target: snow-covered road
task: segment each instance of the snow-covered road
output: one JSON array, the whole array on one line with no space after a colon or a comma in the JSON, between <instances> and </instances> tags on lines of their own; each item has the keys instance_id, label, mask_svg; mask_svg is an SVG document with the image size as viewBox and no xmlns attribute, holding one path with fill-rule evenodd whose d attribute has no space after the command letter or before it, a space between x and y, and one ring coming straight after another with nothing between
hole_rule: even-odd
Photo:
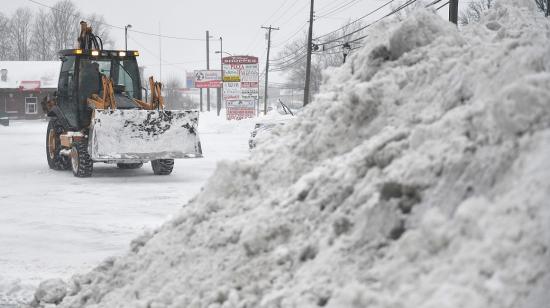
<instances>
[{"instance_id":1,"label":"snow-covered road","mask_svg":"<svg viewBox=\"0 0 550 308\"><path fill-rule=\"evenodd\" d=\"M165 221L199 191L220 159L238 159L248 155L248 136L254 121L228 122L205 113L200 120L200 132L205 158L201 159L177 160L172 176L154 176L149 163L137 170L120 170L113 165L95 164L93 178L75 178L70 171L55 171L48 168L45 156L45 134L47 121L13 121L10 127L0 127L0 304L27 297L32 288L42 280L55 277L67 278L77 272L85 271L107 257L124 253L132 239L148 229L155 228Z\"/></svg>"}]
</instances>

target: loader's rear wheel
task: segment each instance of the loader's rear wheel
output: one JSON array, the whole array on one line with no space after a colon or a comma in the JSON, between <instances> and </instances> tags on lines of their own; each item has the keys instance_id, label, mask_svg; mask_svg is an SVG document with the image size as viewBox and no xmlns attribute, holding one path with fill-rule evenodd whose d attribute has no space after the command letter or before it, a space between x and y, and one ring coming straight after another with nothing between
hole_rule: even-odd
<instances>
[{"instance_id":1,"label":"loader's rear wheel","mask_svg":"<svg viewBox=\"0 0 550 308\"><path fill-rule=\"evenodd\" d=\"M50 120L48 124L47 130L46 143L46 149L47 161L50 168L56 170L68 170L71 166L69 158L65 156L60 154L61 148L61 144L59 135L63 131L57 124L55 120Z\"/></svg>"},{"instance_id":2,"label":"loader's rear wheel","mask_svg":"<svg viewBox=\"0 0 550 308\"><path fill-rule=\"evenodd\" d=\"M174 166L174 160L172 159L161 159L157 160L152 160L151 163L153 171L155 175L167 175L171 174Z\"/></svg>"},{"instance_id":3,"label":"loader's rear wheel","mask_svg":"<svg viewBox=\"0 0 550 308\"><path fill-rule=\"evenodd\" d=\"M121 169L138 169L142 167L143 165L143 163L117 163L117 167Z\"/></svg>"},{"instance_id":4,"label":"loader's rear wheel","mask_svg":"<svg viewBox=\"0 0 550 308\"><path fill-rule=\"evenodd\" d=\"M93 162L87 150L87 142L75 142L71 150L71 163L73 175L77 177L91 177L93 170Z\"/></svg>"}]
</instances>

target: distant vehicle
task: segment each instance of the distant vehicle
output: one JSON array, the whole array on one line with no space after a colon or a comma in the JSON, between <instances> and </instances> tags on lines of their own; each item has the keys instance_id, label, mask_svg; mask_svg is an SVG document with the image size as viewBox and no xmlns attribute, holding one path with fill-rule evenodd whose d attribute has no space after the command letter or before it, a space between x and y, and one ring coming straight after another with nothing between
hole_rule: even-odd
<instances>
[{"instance_id":1,"label":"distant vehicle","mask_svg":"<svg viewBox=\"0 0 550 308\"><path fill-rule=\"evenodd\" d=\"M292 117L288 118L285 118L274 121L259 122L255 124L254 128L251 133L249 140L249 149L252 149L256 147L258 138L261 138L272 131L277 126L285 125L288 121L292 119Z\"/></svg>"},{"instance_id":2,"label":"distant vehicle","mask_svg":"<svg viewBox=\"0 0 550 308\"><path fill-rule=\"evenodd\" d=\"M0 125L7 126L9 126L9 118L7 113L3 112L0 111Z\"/></svg>"},{"instance_id":3,"label":"distant vehicle","mask_svg":"<svg viewBox=\"0 0 550 308\"><path fill-rule=\"evenodd\" d=\"M278 112L286 117L280 119L262 122L256 123L254 128L249 139L249 149L252 149L256 147L258 138L270 132L271 130L279 125L283 125L295 116L296 112L294 112L280 99L278 99L278 103L281 107L277 107L277 112ZM270 105L271 110L274 110Z\"/></svg>"}]
</instances>

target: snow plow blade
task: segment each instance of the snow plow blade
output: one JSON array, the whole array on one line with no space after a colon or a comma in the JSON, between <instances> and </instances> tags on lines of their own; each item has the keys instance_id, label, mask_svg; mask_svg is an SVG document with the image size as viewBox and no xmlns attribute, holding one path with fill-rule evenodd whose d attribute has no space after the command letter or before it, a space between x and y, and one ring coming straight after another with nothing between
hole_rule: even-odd
<instances>
[{"instance_id":1,"label":"snow plow blade","mask_svg":"<svg viewBox=\"0 0 550 308\"><path fill-rule=\"evenodd\" d=\"M89 151L94 161L109 161L140 160L144 161L160 159L193 158L203 157L197 130L199 116L198 111L137 110L132 109L102 110L96 109L90 126Z\"/></svg>"}]
</instances>

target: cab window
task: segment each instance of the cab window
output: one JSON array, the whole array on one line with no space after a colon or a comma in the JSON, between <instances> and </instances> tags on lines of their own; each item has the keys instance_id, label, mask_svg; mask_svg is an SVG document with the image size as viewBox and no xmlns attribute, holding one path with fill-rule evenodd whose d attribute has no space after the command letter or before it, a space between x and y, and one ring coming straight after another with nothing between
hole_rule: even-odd
<instances>
[{"instance_id":1,"label":"cab window","mask_svg":"<svg viewBox=\"0 0 550 308\"><path fill-rule=\"evenodd\" d=\"M75 57L73 56L62 57L62 63L58 86L58 98L57 103L70 125L77 126L78 108L74 103L75 87Z\"/></svg>"}]
</instances>

